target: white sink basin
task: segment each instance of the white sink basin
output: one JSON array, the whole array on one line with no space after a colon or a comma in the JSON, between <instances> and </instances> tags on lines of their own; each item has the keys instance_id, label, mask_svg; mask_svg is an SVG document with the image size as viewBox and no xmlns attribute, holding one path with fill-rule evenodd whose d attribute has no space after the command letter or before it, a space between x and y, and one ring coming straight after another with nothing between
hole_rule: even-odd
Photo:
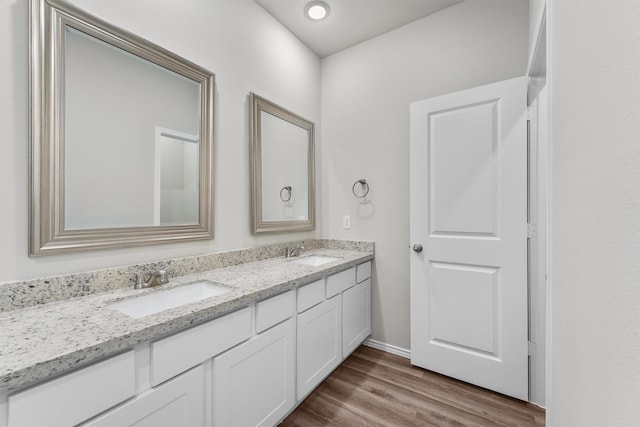
<instances>
[{"instance_id":1,"label":"white sink basin","mask_svg":"<svg viewBox=\"0 0 640 427\"><path fill-rule=\"evenodd\" d=\"M228 292L229 288L221 286L209 281L199 281L183 286L167 290L161 290L141 296L128 299L111 304L108 307L119 311L124 314L136 319L151 315L166 310L188 304Z\"/></svg>"},{"instance_id":2,"label":"white sink basin","mask_svg":"<svg viewBox=\"0 0 640 427\"><path fill-rule=\"evenodd\" d=\"M339 258L332 257L328 256L316 255L304 257L292 261L293 263L305 265L310 266L319 266L339 260Z\"/></svg>"}]
</instances>

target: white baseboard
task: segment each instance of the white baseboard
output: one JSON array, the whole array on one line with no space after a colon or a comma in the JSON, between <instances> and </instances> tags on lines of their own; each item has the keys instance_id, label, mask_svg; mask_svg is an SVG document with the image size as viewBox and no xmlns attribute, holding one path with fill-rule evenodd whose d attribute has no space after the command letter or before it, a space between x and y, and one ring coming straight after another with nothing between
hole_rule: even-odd
<instances>
[{"instance_id":1,"label":"white baseboard","mask_svg":"<svg viewBox=\"0 0 640 427\"><path fill-rule=\"evenodd\" d=\"M383 351L403 357L410 359L411 357L411 350L392 345L368 338L363 342L364 345Z\"/></svg>"}]
</instances>

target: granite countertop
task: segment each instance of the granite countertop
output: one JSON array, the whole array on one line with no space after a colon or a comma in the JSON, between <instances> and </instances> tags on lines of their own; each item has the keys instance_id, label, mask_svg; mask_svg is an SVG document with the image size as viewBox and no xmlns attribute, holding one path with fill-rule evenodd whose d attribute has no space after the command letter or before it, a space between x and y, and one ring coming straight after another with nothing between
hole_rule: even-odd
<instances>
[{"instance_id":1,"label":"granite countertop","mask_svg":"<svg viewBox=\"0 0 640 427\"><path fill-rule=\"evenodd\" d=\"M305 252L301 257L313 255L327 255L340 260L319 266L309 266L290 262L298 258L272 258L174 278L167 285L139 290L125 288L17 310L0 313L0 393L18 389L122 351L139 343L156 339L206 321L258 301L349 268L374 258L373 252L323 248ZM133 319L107 306L116 301L179 286L199 280L209 280L230 288L229 292L210 298L138 319Z\"/></svg>"}]
</instances>

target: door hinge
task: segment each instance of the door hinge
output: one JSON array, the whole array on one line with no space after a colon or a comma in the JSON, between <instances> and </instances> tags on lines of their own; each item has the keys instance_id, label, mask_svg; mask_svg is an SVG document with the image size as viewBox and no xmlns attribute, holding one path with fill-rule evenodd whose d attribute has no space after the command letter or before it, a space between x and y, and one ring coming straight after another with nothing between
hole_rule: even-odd
<instances>
[{"instance_id":1,"label":"door hinge","mask_svg":"<svg viewBox=\"0 0 640 427\"><path fill-rule=\"evenodd\" d=\"M536 345L534 342L530 341L528 341L528 355L531 356L537 356Z\"/></svg>"},{"instance_id":2,"label":"door hinge","mask_svg":"<svg viewBox=\"0 0 640 427\"><path fill-rule=\"evenodd\" d=\"M534 108L528 107L526 109L526 119L529 121L533 120L533 119L535 116L536 112Z\"/></svg>"},{"instance_id":3,"label":"door hinge","mask_svg":"<svg viewBox=\"0 0 640 427\"><path fill-rule=\"evenodd\" d=\"M528 223L527 226L527 238L534 238L536 235L536 224L532 223Z\"/></svg>"}]
</instances>

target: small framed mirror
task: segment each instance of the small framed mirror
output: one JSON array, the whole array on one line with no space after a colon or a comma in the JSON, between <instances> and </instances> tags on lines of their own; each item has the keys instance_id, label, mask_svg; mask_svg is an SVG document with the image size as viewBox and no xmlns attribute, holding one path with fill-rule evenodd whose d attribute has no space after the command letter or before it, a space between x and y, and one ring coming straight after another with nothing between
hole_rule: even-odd
<instances>
[{"instance_id":1,"label":"small framed mirror","mask_svg":"<svg viewBox=\"0 0 640 427\"><path fill-rule=\"evenodd\" d=\"M213 238L213 132L214 76L211 72L152 43L93 16L63 0L31 0L30 107L31 134L30 169L30 255L42 255L102 248L109 248Z\"/></svg>"},{"instance_id":2,"label":"small framed mirror","mask_svg":"<svg viewBox=\"0 0 640 427\"><path fill-rule=\"evenodd\" d=\"M315 214L314 123L301 117L258 95L250 93L251 112L250 119L252 178L252 233L296 231L315 230Z\"/></svg>"}]
</instances>

